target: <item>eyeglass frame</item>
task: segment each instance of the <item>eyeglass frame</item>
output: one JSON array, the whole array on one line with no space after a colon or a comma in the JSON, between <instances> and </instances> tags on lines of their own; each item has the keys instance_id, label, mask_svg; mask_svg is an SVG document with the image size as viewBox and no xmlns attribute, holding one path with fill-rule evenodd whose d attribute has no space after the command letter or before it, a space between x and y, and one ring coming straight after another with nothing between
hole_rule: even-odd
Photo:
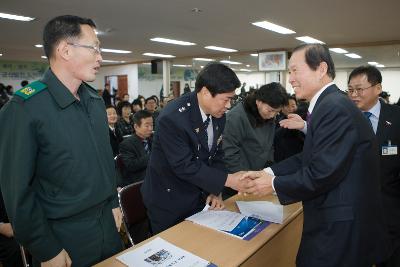
<instances>
[{"instance_id":1,"label":"eyeglass frame","mask_svg":"<svg viewBox=\"0 0 400 267\"><path fill-rule=\"evenodd\" d=\"M96 54L101 54L101 48L98 46L84 45L76 43L67 42L68 45L72 45L72 46L85 48L93 50Z\"/></svg>"},{"instance_id":2,"label":"eyeglass frame","mask_svg":"<svg viewBox=\"0 0 400 267\"><path fill-rule=\"evenodd\" d=\"M347 92L349 95L353 95L353 94L355 91L357 95L360 95L361 94L366 90L379 84L380 83L375 83L377 84L374 84L370 86L365 88L361 88L351 89L348 88Z\"/></svg>"}]
</instances>

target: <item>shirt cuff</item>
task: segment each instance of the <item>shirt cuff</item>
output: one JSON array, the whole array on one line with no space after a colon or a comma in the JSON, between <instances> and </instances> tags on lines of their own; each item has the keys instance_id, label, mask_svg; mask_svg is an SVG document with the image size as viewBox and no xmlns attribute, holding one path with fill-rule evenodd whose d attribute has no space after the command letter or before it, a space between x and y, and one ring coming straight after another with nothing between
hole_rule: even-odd
<instances>
[{"instance_id":1,"label":"shirt cuff","mask_svg":"<svg viewBox=\"0 0 400 267\"><path fill-rule=\"evenodd\" d=\"M305 134L307 133L307 123L308 122L304 121L304 127L301 129L299 130Z\"/></svg>"},{"instance_id":2,"label":"shirt cuff","mask_svg":"<svg viewBox=\"0 0 400 267\"><path fill-rule=\"evenodd\" d=\"M272 175L273 176L272 179L271 184L274 192L276 192L275 190L274 183L275 177L276 177L273 171L270 167L266 168L263 170L268 174Z\"/></svg>"}]
</instances>

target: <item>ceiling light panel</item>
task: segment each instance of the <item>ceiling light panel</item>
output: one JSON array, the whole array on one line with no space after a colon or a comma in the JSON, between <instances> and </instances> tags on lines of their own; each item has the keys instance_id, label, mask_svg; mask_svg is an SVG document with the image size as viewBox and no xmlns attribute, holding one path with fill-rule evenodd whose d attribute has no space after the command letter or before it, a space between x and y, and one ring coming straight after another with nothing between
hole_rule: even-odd
<instances>
[{"instance_id":1,"label":"ceiling light panel","mask_svg":"<svg viewBox=\"0 0 400 267\"><path fill-rule=\"evenodd\" d=\"M341 48L329 48L329 50L334 52L336 53L343 54L348 53L348 51Z\"/></svg>"},{"instance_id":2,"label":"ceiling light panel","mask_svg":"<svg viewBox=\"0 0 400 267\"><path fill-rule=\"evenodd\" d=\"M281 26L267 21L259 21L261 22L257 22L251 23L254 25L268 30L282 34L292 34L296 33L296 32L292 30Z\"/></svg>"},{"instance_id":3,"label":"ceiling light panel","mask_svg":"<svg viewBox=\"0 0 400 267\"><path fill-rule=\"evenodd\" d=\"M126 54L132 53L132 51L123 50L113 49L101 48L101 52L111 53Z\"/></svg>"},{"instance_id":4,"label":"ceiling light panel","mask_svg":"<svg viewBox=\"0 0 400 267\"><path fill-rule=\"evenodd\" d=\"M152 41L166 43L178 45L187 46L191 46L196 45L195 43L183 41L170 39L158 37L150 39Z\"/></svg>"},{"instance_id":5,"label":"ceiling light panel","mask_svg":"<svg viewBox=\"0 0 400 267\"><path fill-rule=\"evenodd\" d=\"M296 39L306 43L316 43L323 44L325 43L321 41L311 37L307 36L303 36L299 37L296 37Z\"/></svg>"},{"instance_id":6,"label":"ceiling light panel","mask_svg":"<svg viewBox=\"0 0 400 267\"><path fill-rule=\"evenodd\" d=\"M34 20L35 18L23 16L11 14L4 13L0 13L0 18L14 20L21 21L25 21L25 22Z\"/></svg>"},{"instance_id":7,"label":"ceiling light panel","mask_svg":"<svg viewBox=\"0 0 400 267\"><path fill-rule=\"evenodd\" d=\"M207 49L220 51L225 52L237 52L239 51L234 49L221 47L215 46L206 46L205 48Z\"/></svg>"},{"instance_id":8,"label":"ceiling light panel","mask_svg":"<svg viewBox=\"0 0 400 267\"><path fill-rule=\"evenodd\" d=\"M155 53L143 53L144 56L158 57L167 58L173 58L176 56L172 55L161 54Z\"/></svg>"},{"instance_id":9,"label":"ceiling light panel","mask_svg":"<svg viewBox=\"0 0 400 267\"><path fill-rule=\"evenodd\" d=\"M363 58L359 55L354 53L347 53L349 54L345 54L345 56L356 59Z\"/></svg>"}]
</instances>

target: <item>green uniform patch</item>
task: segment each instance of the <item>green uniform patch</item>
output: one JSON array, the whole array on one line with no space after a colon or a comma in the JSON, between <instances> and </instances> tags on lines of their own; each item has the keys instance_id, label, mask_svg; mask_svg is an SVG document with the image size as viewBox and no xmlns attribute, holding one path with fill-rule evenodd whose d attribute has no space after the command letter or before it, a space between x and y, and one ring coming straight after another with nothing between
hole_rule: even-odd
<instances>
[{"instance_id":1,"label":"green uniform patch","mask_svg":"<svg viewBox=\"0 0 400 267\"><path fill-rule=\"evenodd\" d=\"M36 81L29 84L25 87L15 92L15 95L17 95L21 97L25 100L28 99L33 96L47 88L47 85L43 83L40 81Z\"/></svg>"}]
</instances>

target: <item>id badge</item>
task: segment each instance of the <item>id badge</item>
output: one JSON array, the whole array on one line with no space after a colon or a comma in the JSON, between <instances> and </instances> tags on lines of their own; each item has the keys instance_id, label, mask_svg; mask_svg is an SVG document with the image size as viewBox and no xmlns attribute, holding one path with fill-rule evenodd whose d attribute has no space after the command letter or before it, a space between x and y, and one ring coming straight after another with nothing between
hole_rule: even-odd
<instances>
[{"instance_id":1,"label":"id badge","mask_svg":"<svg viewBox=\"0 0 400 267\"><path fill-rule=\"evenodd\" d=\"M397 155L398 153L398 149L397 145L388 145L386 146L382 146L382 156Z\"/></svg>"}]
</instances>

